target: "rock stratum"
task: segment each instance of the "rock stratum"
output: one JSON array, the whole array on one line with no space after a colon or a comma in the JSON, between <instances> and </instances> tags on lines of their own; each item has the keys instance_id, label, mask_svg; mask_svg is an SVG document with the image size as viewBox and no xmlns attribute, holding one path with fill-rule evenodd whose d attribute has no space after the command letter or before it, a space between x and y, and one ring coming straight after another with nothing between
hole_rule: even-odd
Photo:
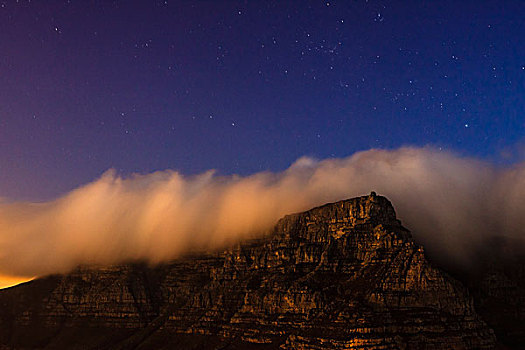
<instances>
[{"instance_id":1,"label":"rock stratum","mask_svg":"<svg viewBox=\"0 0 525 350\"><path fill-rule=\"evenodd\" d=\"M475 310L473 298L465 286L429 262L422 247L415 243L409 231L401 225L390 202L385 197L371 195L333 203L282 218L264 238L243 243L219 253L189 256L157 267L135 264L99 268L82 267L67 275L52 276L0 291L0 349L323 349L492 349L496 347L496 337L493 331ZM497 296L498 292L480 283ZM491 300L480 298L482 303Z\"/></svg>"}]
</instances>

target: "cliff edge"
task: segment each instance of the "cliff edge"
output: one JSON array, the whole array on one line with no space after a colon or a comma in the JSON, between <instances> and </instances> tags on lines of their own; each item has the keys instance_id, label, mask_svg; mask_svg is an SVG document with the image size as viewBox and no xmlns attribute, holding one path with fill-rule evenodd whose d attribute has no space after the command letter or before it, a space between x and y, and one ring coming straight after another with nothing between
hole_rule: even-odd
<instances>
[{"instance_id":1,"label":"cliff edge","mask_svg":"<svg viewBox=\"0 0 525 350\"><path fill-rule=\"evenodd\" d=\"M394 209L388 199L373 194L329 204L282 218L270 234L259 240L243 243L220 253L188 257L155 267L136 264L98 268L81 267L70 274L45 278L0 291L0 349L174 349L491 349L495 347L495 335L475 312L472 299L465 286L428 262L422 247L414 242L410 233L396 218Z\"/></svg>"}]
</instances>

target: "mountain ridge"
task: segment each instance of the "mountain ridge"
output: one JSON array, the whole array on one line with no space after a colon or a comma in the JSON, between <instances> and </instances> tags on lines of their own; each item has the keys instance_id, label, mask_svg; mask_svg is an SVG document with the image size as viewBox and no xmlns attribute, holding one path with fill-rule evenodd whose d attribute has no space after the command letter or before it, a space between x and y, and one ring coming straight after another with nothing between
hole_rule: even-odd
<instances>
[{"instance_id":1,"label":"mountain ridge","mask_svg":"<svg viewBox=\"0 0 525 350\"><path fill-rule=\"evenodd\" d=\"M221 252L188 257L155 267L133 264L100 268L80 267L70 274L45 278L0 292L0 304L3 310L0 314L0 344L6 349L41 348L158 349L162 348L199 349L341 349L345 348L398 349L492 349L497 345L494 333L479 316L467 288L428 261L421 246L415 243L410 232L401 225L390 202L384 197L372 194L327 204L283 217L266 237L236 245Z\"/></svg>"}]
</instances>

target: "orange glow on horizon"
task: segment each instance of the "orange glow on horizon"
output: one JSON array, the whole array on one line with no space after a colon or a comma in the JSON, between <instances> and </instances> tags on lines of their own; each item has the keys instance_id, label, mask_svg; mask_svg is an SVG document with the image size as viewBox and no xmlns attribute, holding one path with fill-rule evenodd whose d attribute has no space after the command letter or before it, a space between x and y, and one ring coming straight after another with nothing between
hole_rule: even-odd
<instances>
[{"instance_id":1,"label":"orange glow on horizon","mask_svg":"<svg viewBox=\"0 0 525 350\"><path fill-rule=\"evenodd\" d=\"M18 284L29 281L35 278L36 277L28 277L12 276L0 275L0 289L2 289L17 285Z\"/></svg>"}]
</instances>

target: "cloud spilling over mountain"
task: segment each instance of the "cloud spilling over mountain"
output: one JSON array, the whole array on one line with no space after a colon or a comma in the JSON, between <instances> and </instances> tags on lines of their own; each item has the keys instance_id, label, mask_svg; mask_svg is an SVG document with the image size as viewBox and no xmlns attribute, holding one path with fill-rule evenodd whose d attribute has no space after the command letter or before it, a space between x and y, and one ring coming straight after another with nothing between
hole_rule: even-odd
<instances>
[{"instance_id":1,"label":"cloud spilling over mountain","mask_svg":"<svg viewBox=\"0 0 525 350\"><path fill-rule=\"evenodd\" d=\"M316 160L303 157L282 173L261 172L250 176L216 176L212 170L197 176L187 177L170 170L122 179L110 170L96 181L74 190L60 198L46 203L8 202L0 203L0 274L32 276L67 271L80 264L108 264L139 260L157 263L178 257L192 250L216 249L239 240L263 234L282 216L328 202L353 197L375 191L391 200L404 224L431 254L453 265L466 265L475 262L477 251L495 237L511 239L522 243L525 239L525 164L517 164L510 168L500 169L488 163L429 148L403 148L396 150L369 150L341 159Z\"/></svg>"}]
</instances>

